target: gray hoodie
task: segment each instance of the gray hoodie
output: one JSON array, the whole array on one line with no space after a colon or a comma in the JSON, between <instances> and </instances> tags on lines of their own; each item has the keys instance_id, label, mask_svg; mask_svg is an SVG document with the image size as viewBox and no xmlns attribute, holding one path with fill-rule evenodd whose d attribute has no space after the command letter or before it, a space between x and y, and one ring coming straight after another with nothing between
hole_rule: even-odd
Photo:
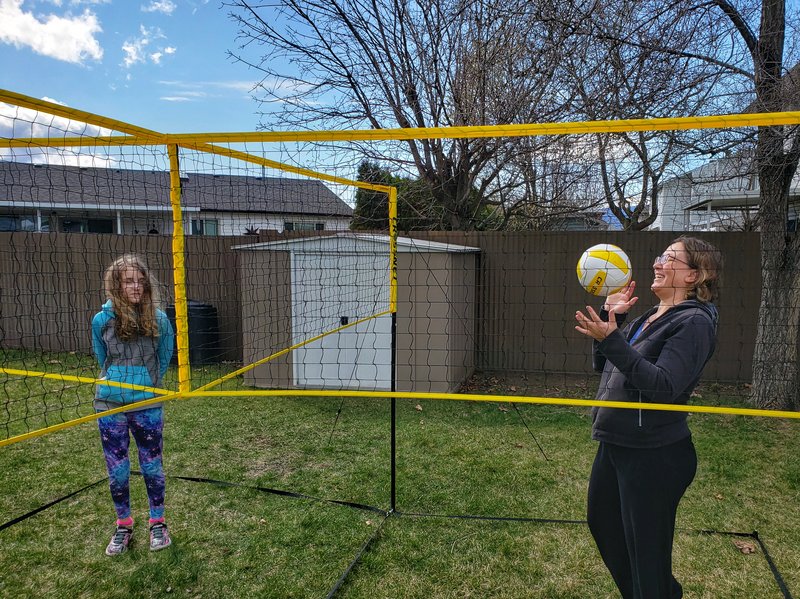
<instances>
[{"instance_id":1,"label":"gray hoodie","mask_svg":"<svg viewBox=\"0 0 800 599\"><path fill-rule=\"evenodd\" d=\"M92 323L92 340L94 352L101 370L99 378L143 386L158 387L168 368L173 351L174 343L173 329L165 313L160 310L155 310L159 332L157 337L140 336L129 341L124 341L118 338L115 332L115 315L110 299L94 317ZM145 391L98 384L94 404L95 409L101 411L116 408L122 405L153 398L155 394ZM154 404L141 409L157 407L163 404Z\"/></svg>"},{"instance_id":2,"label":"gray hoodie","mask_svg":"<svg viewBox=\"0 0 800 599\"><path fill-rule=\"evenodd\" d=\"M694 300L687 300L671 308L637 336L635 334L647 318L656 311L654 307L622 329L615 331L601 342L594 341L594 368L602 373L597 399L616 401L688 404L691 393L699 383L703 369L715 350L718 313L715 305ZM593 408L592 439L631 448L650 448L668 445L690 436L686 412L602 408ZM601 319L608 320L608 313L601 310Z\"/></svg>"}]
</instances>

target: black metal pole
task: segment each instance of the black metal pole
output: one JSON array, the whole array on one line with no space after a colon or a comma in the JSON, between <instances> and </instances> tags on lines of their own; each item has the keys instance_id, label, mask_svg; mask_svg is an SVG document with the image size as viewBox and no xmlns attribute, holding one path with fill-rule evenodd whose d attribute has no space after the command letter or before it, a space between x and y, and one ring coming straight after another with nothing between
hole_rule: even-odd
<instances>
[{"instance_id":1,"label":"black metal pole","mask_svg":"<svg viewBox=\"0 0 800 599\"><path fill-rule=\"evenodd\" d=\"M394 513L396 505L396 397L391 397L391 421L390 444L390 511ZM392 311L391 318L391 392L397 391L396 378L396 313Z\"/></svg>"}]
</instances>

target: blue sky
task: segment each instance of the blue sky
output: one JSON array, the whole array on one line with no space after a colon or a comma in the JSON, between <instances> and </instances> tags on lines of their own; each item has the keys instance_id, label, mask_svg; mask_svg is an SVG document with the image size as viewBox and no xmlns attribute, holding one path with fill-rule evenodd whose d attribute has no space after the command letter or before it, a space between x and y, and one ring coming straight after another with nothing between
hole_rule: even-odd
<instances>
[{"instance_id":1,"label":"blue sky","mask_svg":"<svg viewBox=\"0 0 800 599\"><path fill-rule=\"evenodd\" d=\"M259 79L257 72L227 58L226 51L236 49L236 28L219 0L0 0L0 87L37 98L49 100L165 133L182 133L212 131L253 131L259 123L258 106L248 93Z\"/></svg>"}]
</instances>

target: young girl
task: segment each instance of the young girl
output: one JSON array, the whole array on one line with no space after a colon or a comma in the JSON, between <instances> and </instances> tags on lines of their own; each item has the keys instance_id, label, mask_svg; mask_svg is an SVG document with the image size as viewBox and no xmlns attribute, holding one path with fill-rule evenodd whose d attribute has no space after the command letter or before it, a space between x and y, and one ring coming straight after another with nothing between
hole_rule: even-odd
<instances>
[{"instance_id":1,"label":"young girl","mask_svg":"<svg viewBox=\"0 0 800 599\"><path fill-rule=\"evenodd\" d=\"M157 308L158 297L156 283L144 262L135 255L124 255L113 262L105 272L103 287L108 300L92 320L92 336L93 348L101 370L101 379L145 386L158 387L168 367L173 351L174 333L166 314ZM128 451L131 433L137 445L141 472L145 481L150 507L150 549L156 551L172 544L164 518L165 479L162 462L163 405L157 404L99 418L98 424L109 476L111 493L117 516L116 529L105 551L110 557L127 551L133 535L129 488L130 466ZM151 392L98 384L94 404L96 411L104 411L155 397Z\"/></svg>"}]
</instances>

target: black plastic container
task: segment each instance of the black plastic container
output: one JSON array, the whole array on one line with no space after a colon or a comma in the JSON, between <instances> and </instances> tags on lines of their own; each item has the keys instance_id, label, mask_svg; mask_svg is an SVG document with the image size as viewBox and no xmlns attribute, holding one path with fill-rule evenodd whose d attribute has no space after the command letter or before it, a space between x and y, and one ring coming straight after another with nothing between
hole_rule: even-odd
<instances>
[{"instance_id":1,"label":"black plastic container","mask_svg":"<svg viewBox=\"0 0 800 599\"><path fill-rule=\"evenodd\" d=\"M220 361L221 352L219 340L219 330L217 310L213 305L188 299L187 304L188 328L189 346L188 350L189 356L189 363L193 365L214 364ZM177 333L174 304L169 304L165 311L176 333L176 342L172 360L172 364L177 364Z\"/></svg>"}]
</instances>

